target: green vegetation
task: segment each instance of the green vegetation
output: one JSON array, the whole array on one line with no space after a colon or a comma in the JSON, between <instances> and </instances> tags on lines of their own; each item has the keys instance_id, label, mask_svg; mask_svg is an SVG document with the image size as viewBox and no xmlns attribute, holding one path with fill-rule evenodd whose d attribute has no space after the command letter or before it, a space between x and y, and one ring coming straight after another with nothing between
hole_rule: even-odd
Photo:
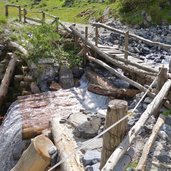
<instances>
[{"instance_id":1,"label":"green vegetation","mask_svg":"<svg viewBox=\"0 0 171 171\"><path fill-rule=\"evenodd\" d=\"M128 165L127 170L131 169L135 169L137 167L138 163L138 161L134 161L132 162Z\"/></svg>"},{"instance_id":2,"label":"green vegetation","mask_svg":"<svg viewBox=\"0 0 171 171\"><path fill-rule=\"evenodd\" d=\"M29 26L21 27L19 30L18 27L11 26L11 32L13 32L12 37L11 35L10 39L17 42L28 50L29 54L28 60L34 61L35 63L41 58L52 58L56 60L59 64L63 62L68 63L71 67L75 65L79 65L78 66L82 64L82 58L77 55L79 51L77 51L79 50L74 48L74 44L69 38L68 42L66 38L65 40L55 31L55 27L53 26L48 25L44 24L45 25L37 26Z\"/></svg>"}]
</instances>

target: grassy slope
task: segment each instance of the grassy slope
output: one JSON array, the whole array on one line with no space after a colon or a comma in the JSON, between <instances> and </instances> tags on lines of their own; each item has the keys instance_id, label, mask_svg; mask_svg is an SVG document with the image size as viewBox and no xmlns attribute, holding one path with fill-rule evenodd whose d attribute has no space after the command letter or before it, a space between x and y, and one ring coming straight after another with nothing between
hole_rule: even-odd
<instances>
[{"instance_id":1,"label":"grassy slope","mask_svg":"<svg viewBox=\"0 0 171 171\"><path fill-rule=\"evenodd\" d=\"M34 11L38 11L43 10L48 12L57 16L62 20L64 21L73 22L86 23L90 17L94 17L98 18L102 16L103 12L107 6L110 6L112 15L118 17L123 21L132 24L142 24L143 20L142 11L146 11L148 15L152 17L154 25L155 24L159 24L163 22L170 23L171 23L171 12L170 8L167 4L166 1L168 0L141 0L143 1L137 0L125 0L123 1L127 3L124 3L120 0L116 0L115 3L109 4L107 0L105 3L89 3L85 0L80 0L82 1L77 2L71 7L62 7L64 0L43 0L38 4L37 5L33 4L33 0L17 0L9 0L10 3L19 4L28 9L30 9ZM4 12L4 3L0 1L0 22L5 21ZM81 12L86 10L89 9L90 11L94 11L94 14L89 16L80 17L76 16ZM17 12L15 8L11 8L10 12L13 16L17 16ZM33 16L39 17L38 13ZM164 4L162 9L161 4Z\"/></svg>"}]
</instances>

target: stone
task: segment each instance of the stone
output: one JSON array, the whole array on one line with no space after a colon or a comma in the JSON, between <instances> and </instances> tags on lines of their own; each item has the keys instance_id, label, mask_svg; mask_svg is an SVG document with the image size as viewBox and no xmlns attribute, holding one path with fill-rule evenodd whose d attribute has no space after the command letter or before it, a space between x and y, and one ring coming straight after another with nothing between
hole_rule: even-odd
<instances>
[{"instance_id":1,"label":"stone","mask_svg":"<svg viewBox=\"0 0 171 171\"><path fill-rule=\"evenodd\" d=\"M167 140L168 138L168 136L165 131L159 131L158 135L160 135L158 136L164 140Z\"/></svg>"},{"instance_id":2,"label":"stone","mask_svg":"<svg viewBox=\"0 0 171 171\"><path fill-rule=\"evenodd\" d=\"M123 80L119 79L115 79L113 83L115 87L116 86L118 88L128 88L129 87L129 83Z\"/></svg>"},{"instance_id":3,"label":"stone","mask_svg":"<svg viewBox=\"0 0 171 171\"><path fill-rule=\"evenodd\" d=\"M171 25L169 25L169 30L171 30Z\"/></svg>"},{"instance_id":4,"label":"stone","mask_svg":"<svg viewBox=\"0 0 171 171\"><path fill-rule=\"evenodd\" d=\"M147 15L146 18L147 21L150 22L152 21L152 17L149 15Z\"/></svg>"},{"instance_id":5,"label":"stone","mask_svg":"<svg viewBox=\"0 0 171 171\"><path fill-rule=\"evenodd\" d=\"M68 67L64 65L60 67L59 76L60 83L62 87L62 88L66 89L71 88L74 86L74 83L72 71L72 70L68 68L70 67Z\"/></svg>"},{"instance_id":6,"label":"stone","mask_svg":"<svg viewBox=\"0 0 171 171\"><path fill-rule=\"evenodd\" d=\"M167 44L168 43L171 44L171 34L167 34L169 35L165 36L165 40Z\"/></svg>"},{"instance_id":7,"label":"stone","mask_svg":"<svg viewBox=\"0 0 171 171\"><path fill-rule=\"evenodd\" d=\"M52 81L49 87L50 90L53 91L59 91L57 90L61 89L61 87L57 82L53 81Z\"/></svg>"},{"instance_id":8,"label":"stone","mask_svg":"<svg viewBox=\"0 0 171 171\"><path fill-rule=\"evenodd\" d=\"M82 124L88 121L88 119L87 115L84 114L80 112L78 113L72 113L69 117L67 121L68 121L68 123L75 127L77 127Z\"/></svg>"},{"instance_id":9,"label":"stone","mask_svg":"<svg viewBox=\"0 0 171 171\"><path fill-rule=\"evenodd\" d=\"M81 138L81 137L87 139L95 137L98 133L98 131L101 125L101 118L92 118L92 120L84 122L84 123L75 128L75 130L73 132L76 137Z\"/></svg>"},{"instance_id":10,"label":"stone","mask_svg":"<svg viewBox=\"0 0 171 171\"><path fill-rule=\"evenodd\" d=\"M151 103L153 99L149 97L147 97L144 99L144 103L149 104Z\"/></svg>"},{"instance_id":11,"label":"stone","mask_svg":"<svg viewBox=\"0 0 171 171\"><path fill-rule=\"evenodd\" d=\"M40 93L40 89L39 88L35 82L32 82L30 86L31 91L33 94Z\"/></svg>"},{"instance_id":12,"label":"stone","mask_svg":"<svg viewBox=\"0 0 171 171\"><path fill-rule=\"evenodd\" d=\"M78 67L79 66L74 66L72 69L73 77L76 78L80 79L84 72L84 70L83 69Z\"/></svg>"},{"instance_id":13,"label":"stone","mask_svg":"<svg viewBox=\"0 0 171 171\"><path fill-rule=\"evenodd\" d=\"M99 162L101 158L101 152L97 150L90 150L86 151L85 155L83 157L83 162L84 166L91 165L95 164Z\"/></svg>"},{"instance_id":14,"label":"stone","mask_svg":"<svg viewBox=\"0 0 171 171\"><path fill-rule=\"evenodd\" d=\"M157 158L160 162L165 163L170 163L171 159L171 157L167 155L160 155L158 156L157 157Z\"/></svg>"},{"instance_id":15,"label":"stone","mask_svg":"<svg viewBox=\"0 0 171 171\"><path fill-rule=\"evenodd\" d=\"M43 58L39 59L38 64L52 64L56 61L54 59L50 58L44 58L42 59Z\"/></svg>"}]
</instances>

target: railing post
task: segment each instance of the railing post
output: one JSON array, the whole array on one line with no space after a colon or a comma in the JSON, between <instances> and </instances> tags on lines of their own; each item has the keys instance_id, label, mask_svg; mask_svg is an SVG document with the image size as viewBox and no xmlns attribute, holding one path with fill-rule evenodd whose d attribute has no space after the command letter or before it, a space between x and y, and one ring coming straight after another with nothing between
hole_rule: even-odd
<instances>
[{"instance_id":1,"label":"railing post","mask_svg":"<svg viewBox=\"0 0 171 171\"><path fill-rule=\"evenodd\" d=\"M23 11L24 15L23 13L24 20L24 23L26 23L26 19L27 11L24 7Z\"/></svg>"},{"instance_id":2,"label":"railing post","mask_svg":"<svg viewBox=\"0 0 171 171\"><path fill-rule=\"evenodd\" d=\"M127 128L127 121L126 119L120 123L116 126L107 132L103 135L103 145L102 149L101 158L100 170L101 170L107 161L110 156L123 139L125 135ZM125 101L116 99L111 101L110 102L108 106L107 113L106 117L105 128L107 128L127 115L128 107L128 103Z\"/></svg>"},{"instance_id":3,"label":"railing post","mask_svg":"<svg viewBox=\"0 0 171 171\"><path fill-rule=\"evenodd\" d=\"M8 11L8 5L5 5L5 15L7 18L9 14Z\"/></svg>"},{"instance_id":4,"label":"railing post","mask_svg":"<svg viewBox=\"0 0 171 171\"><path fill-rule=\"evenodd\" d=\"M124 48L125 52L124 57L127 61L128 59L128 51L129 37L129 32L128 30L125 34L125 50Z\"/></svg>"},{"instance_id":5,"label":"railing post","mask_svg":"<svg viewBox=\"0 0 171 171\"><path fill-rule=\"evenodd\" d=\"M95 46L98 46L98 28L99 27L95 26Z\"/></svg>"},{"instance_id":6,"label":"railing post","mask_svg":"<svg viewBox=\"0 0 171 171\"><path fill-rule=\"evenodd\" d=\"M42 11L42 24L46 23L45 22L45 13L46 12Z\"/></svg>"},{"instance_id":7,"label":"railing post","mask_svg":"<svg viewBox=\"0 0 171 171\"><path fill-rule=\"evenodd\" d=\"M19 20L21 23L22 19L21 8L21 6L18 7L19 16Z\"/></svg>"},{"instance_id":8,"label":"railing post","mask_svg":"<svg viewBox=\"0 0 171 171\"><path fill-rule=\"evenodd\" d=\"M88 33L88 27L86 25L85 30L85 48L84 46L85 50L85 53L87 53L87 47ZM84 55L83 64L85 66L86 66L87 60L86 59L86 55Z\"/></svg>"},{"instance_id":9,"label":"railing post","mask_svg":"<svg viewBox=\"0 0 171 171\"><path fill-rule=\"evenodd\" d=\"M163 66L159 68L159 73L157 82L156 93L158 93L161 89L164 84L167 80L168 79L167 72L167 68L163 68L165 67Z\"/></svg>"},{"instance_id":10,"label":"railing post","mask_svg":"<svg viewBox=\"0 0 171 171\"><path fill-rule=\"evenodd\" d=\"M56 28L58 34L59 31L59 18L57 16L55 19L56 23Z\"/></svg>"}]
</instances>

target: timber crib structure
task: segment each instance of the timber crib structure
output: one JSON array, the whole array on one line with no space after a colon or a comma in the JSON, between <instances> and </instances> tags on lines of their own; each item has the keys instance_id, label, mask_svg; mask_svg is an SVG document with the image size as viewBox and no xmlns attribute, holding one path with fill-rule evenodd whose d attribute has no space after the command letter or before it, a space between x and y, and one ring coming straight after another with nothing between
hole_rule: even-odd
<instances>
[{"instance_id":1,"label":"timber crib structure","mask_svg":"<svg viewBox=\"0 0 171 171\"><path fill-rule=\"evenodd\" d=\"M44 24L47 16L52 18L52 21L48 24L56 24L58 30L60 25L70 34L74 37L75 45L81 47L81 53L85 60L95 63L103 67L119 78L126 81L141 92L145 93L143 97L148 96L153 99L134 126L130 129L127 135L123 134L127 131L127 119L130 115L126 101L122 100L114 100L110 102L107 111L105 129L100 135L103 135L103 142L101 162L100 167L101 171L122 171L131 162L131 158L127 156L132 156L134 152L131 146L134 140L150 116L154 115L158 118L156 123L153 128L150 136L144 147L142 154L137 166L137 170L145 171L147 159L150 149L156 138L160 128L164 124L166 116L157 114L162 104L164 106L168 109L171 109L170 97L171 79L170 81L171 75L165 67L154 68L150 65L145 63L139 59L133 54L129 52L129 38L143 42L147 44L169 50L171 49L171 45L166 44L149 40L131 33L122 31L101 23L91 23L94 28L95 42L89 39L88 27L85 27L84 33L80 32L76 29L76 25L71 25L69 28L62 23L57 16L46 13L42 11L37 13L41 14L41 19L32 18L28 16L29 11L16 5L5 5L5 15L9 17L9 7L14 7L18 9L19 21L27 22L28 21L33 21L37 23ZM125 43L123 48L119 48L118 46L106 46L98 44L99 34L99 29L102 28L115 32L124 36ZM27 122L23 122L23 139L26 139L34 137L39 134L45 129L49 127L49 121L53 118L50 116L46 121L42 121L42 125L37 123L37 120L41 122L42 113L36 113L35 118L35 128ZM55 167L60 164L63 166L63 170L68 171L72 166L77 169L75 171L80 171L83 169L75 166L77 165L73 160L69 167L65 159L67 150L71 153L76 153L75 144L74 147L72 152L65 146L66 152L59 151L62 157L61 162L54 166ZM25 102L27 107L30 103L30 99L34 101L34 99L46 99L42 105L51 98L48 94L44 93L43 95L31 95L27 97L18 97L19 102ZM63 145L58 142L57 135L60 136L58 130L62 130L58 120L54 122L52 120L52 134L55 140L56 147L59 148ZM117 67L122 69L124 73L127 73L127 76L120 73L115 69ZM1 101L1 93L3 90L3 86L4 82L2 81L0 89L0 103ZM125 92L116 90L112 93L118 98L117 94ZM157 81L157 85L154 91L152 91L152 85ZM25 113L23 117L31 120L28 113ZM20 51L19 46L14 46ZM145 84L151 85L145 88ZM28 97L28 102L24 99ZM33 106L38 104L31 103ZM8 70L6 75L9 75ZM96 138L95 136L92 141ZM11 78L10 74L9 78Z\"/></svg>"}]
</instances>

